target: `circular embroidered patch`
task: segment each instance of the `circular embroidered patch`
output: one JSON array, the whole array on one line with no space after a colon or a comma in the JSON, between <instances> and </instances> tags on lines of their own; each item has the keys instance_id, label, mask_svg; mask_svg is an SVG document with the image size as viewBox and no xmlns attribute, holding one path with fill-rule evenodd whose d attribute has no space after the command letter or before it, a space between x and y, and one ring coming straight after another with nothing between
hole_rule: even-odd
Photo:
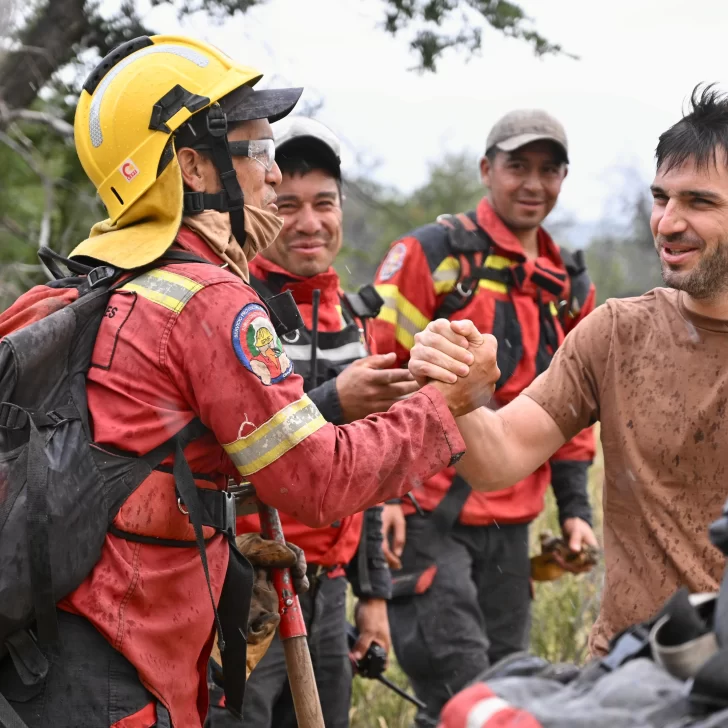
<instances>
[{"instance_id":1,"label":"circular embroidered patch","mask_svg":"<svg viewBox=\"0 0 728 728\"><path fill-rule=\"evenodd\" d=\"M386 257L381 267L379 275L379 280L386 281L392 278L401 268L403 264L407 250L405 244L400 242L393 246Z\"/></svg>"},{"instance_id":2,"label":"circular embroidered patch","mask_svg":"<svg viewBox=\"0 0 728 728\"><path fill-rule=\"evenodd\" d=\"M234 320L232 331L232 344L238 358L245 367L259 378L265 386L278 383L293 373L293 366L286 354L264 307L258 304L250 303L243 307Z\"/></svg>"}]
</instances>

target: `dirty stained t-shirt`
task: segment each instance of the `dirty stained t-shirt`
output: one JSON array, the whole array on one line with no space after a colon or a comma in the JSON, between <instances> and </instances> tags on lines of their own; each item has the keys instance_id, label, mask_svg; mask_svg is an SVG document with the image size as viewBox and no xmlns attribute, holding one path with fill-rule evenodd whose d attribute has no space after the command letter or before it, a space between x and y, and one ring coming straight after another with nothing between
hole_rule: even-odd
<instances>
[{"instance_id":1,"label":"dirty stained t-shirt","mask_svg":"<svg viewBox=\"0 0 728 728\"><path fill-rule=\"evenodd\" d=\"M728 493L728 422L725 415L728 396L728 321L704 318L685 309L685 293L659 287L641 297L608 301L584 320L566 339L547 371L524 392L552 416L568 440L589 424L600 419L604 461L604 543L606 574L600 614L589 641L593 652L604 653L609 639L626 626L651 617L681 584L693 592L717 590L726 560L708 541L707 528L720 514Z\"/></svg>"}]
</instances>

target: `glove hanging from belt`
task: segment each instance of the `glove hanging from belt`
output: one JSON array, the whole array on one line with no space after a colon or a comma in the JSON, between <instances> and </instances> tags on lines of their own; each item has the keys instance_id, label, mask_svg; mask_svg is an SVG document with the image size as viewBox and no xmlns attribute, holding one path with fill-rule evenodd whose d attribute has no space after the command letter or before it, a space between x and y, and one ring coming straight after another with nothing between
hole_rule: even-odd
<instances>
[{"instance_id":1,"label":"glove hanging from belt","mask_svg":"<svg viewBox=\"0 0 728 728\"><path fill-rule=\"evenodd\" d=\"M305 593L309 587L306 562L303 550L291 543L281 544L275 541L264 539L259 533L247 533L236 537L237 548L248 560L255 569L255 578L248 623L246 668L248 677L254 668L265 654L273 638L280 619L278 611L278 596L272 582L271 568L289 568L297 595ZM211 657L220 666L221 658L216 636Z\"/></svg>"}]
</instances>

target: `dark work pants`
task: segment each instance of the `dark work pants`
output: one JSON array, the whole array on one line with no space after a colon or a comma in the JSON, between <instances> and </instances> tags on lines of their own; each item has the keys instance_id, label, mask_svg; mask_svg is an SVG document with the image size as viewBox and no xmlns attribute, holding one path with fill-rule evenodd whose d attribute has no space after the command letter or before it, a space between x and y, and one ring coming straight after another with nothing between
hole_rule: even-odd
<instances>
[{"instance_id":1,"label":"dark work pants","mask_svg":"<svg viewBox=\"0 0 728 728\"><path fill-rule=\"evenodd\" d=\"M351 694L352 670L348 655L346 632L346 595L347 581L343 576L330 579L325 576L312 581L311 590L299 598L308 633L308 640L326 728L347 728ZM296 728L297 724L292 697L288 683L283 646L277 634L265 655L252 672L246 686L242 724L224 709L211 707L206 725L210 728L230 728L241 725L245 728ZM218 703L213 695L214 689L211 694L211 703Z\"/></svg>"},{"instance_id":2,"label":"dark work pants","mask_svg":"<svg viewBox=\"0 0 728 728\"><path fill-rule=\"evenodd\" d=\"M425 530L427 516L412 515L407 518L406 542L402 559L404 571L421 569L428 565L428 552L436 559L437 572L430 588L423 594L395 599L389 603L389 619L395 653L402 668L408 676L417 695L428 707L426 714L418 714L417 723L423 726L434 725L445 702L491 664L514 652L525 649L528 643L530 620L530 567L528 547L528 525L472 526L455 525L449 534L433 544L429 529Z\"/></svg>"},{"instance_id":3,"label":"dark work pants","mask_svg":"<svg viewBox=\"0 0 728 728\"><path fill-rule=\"evenodd\" d=\"M152 704L155 708L158 728L171 728L169 714L143 686L134 667L125 657L115 650L89 622L78 616L58 610L60 644L57 657L52 659L46 679L31 688L22 683L11 658L7 656L0 661L0 690L29 728L77 728L82 727L107 728L115 724L132 726L142 725L141 716L132 717Z\"/></svg>"}]
</instances>

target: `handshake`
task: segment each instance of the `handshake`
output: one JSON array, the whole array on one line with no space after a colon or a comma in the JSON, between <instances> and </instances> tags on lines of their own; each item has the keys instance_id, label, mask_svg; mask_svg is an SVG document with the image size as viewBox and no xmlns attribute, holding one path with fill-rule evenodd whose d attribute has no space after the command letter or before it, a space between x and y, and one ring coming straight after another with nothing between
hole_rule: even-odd
<instances>
[{"instance_id":1,"label":"handshake","mask_svg":"<svg viewBox=\"0 0 728 728\"><path fill-rule=\"evenodd\" d=\"M425 330L415 335L415 344L410 353L409 370L420 386L431 384L442 393L453 416L460 417L488 403L495 389L500 373L497 363L497 340L492 335L480 333L470 320L452 321L439 319L430 323Z\"/></svg>"}]
</instances>

